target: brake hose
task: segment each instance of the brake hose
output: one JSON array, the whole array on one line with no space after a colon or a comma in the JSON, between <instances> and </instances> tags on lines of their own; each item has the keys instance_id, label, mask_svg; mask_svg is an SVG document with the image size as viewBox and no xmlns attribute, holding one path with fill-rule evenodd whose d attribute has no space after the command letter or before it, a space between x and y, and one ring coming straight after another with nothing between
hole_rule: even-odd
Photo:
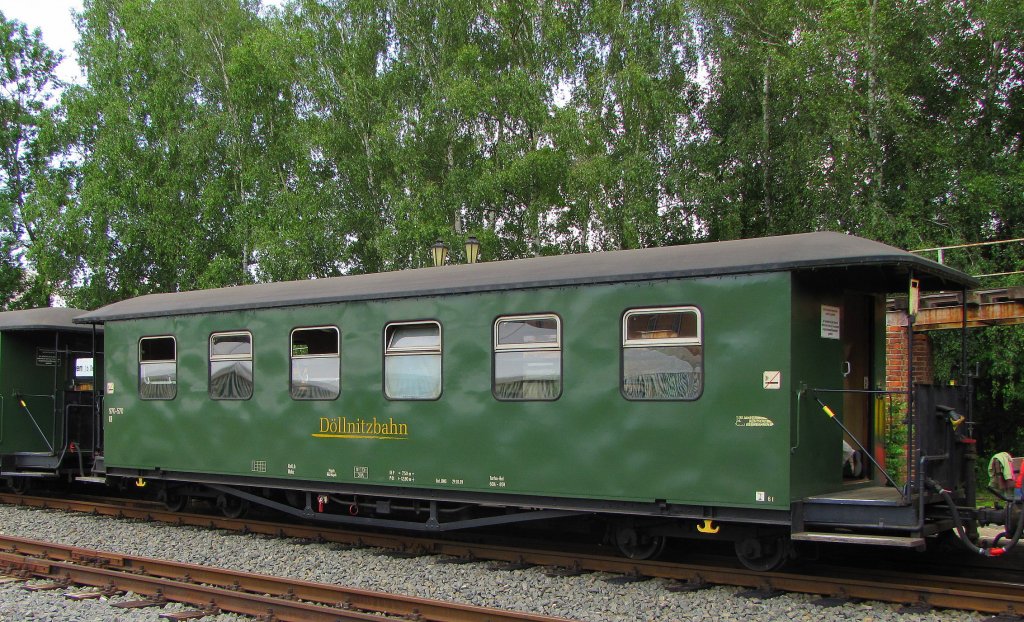
<instances>
[{"instance_id":1,"label":"brake hose","mask_svg":"<svg viewBox=\"0 0 1024 622\"><path fill-rule=\"evenodd\" d=\"M941 495L951 512L956 531L961 541L967 548L980 555L988 557L995 557L1003 555L1014 548L1019 541L1024 530L1024 510L1020 513L1014 533L1008 545L1004 547L995 546L986 548L977 546L968 537L957 507L949 491L945 489L934 480L928 479L927 483L932 490ZM1006 527L1009 527L1012 514L1008 505ZM1007 535L1005 531L996 538L997 542L1002 536Z\"/></svg>"}]
</instances>

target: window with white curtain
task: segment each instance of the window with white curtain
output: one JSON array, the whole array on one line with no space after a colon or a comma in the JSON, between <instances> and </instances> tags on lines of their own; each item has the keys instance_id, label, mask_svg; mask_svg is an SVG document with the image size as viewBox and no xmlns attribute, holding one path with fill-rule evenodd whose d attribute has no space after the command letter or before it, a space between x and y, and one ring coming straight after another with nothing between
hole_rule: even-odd
<instances>
[{"instance_id":1,"label":"window with white curtain","mask_svg":"<svg viewBox=\"0 0 1024 622\"><path fill-rule=\"evenodd\" d=\"M332 326L297 328L292 331L290 356L291 361L290 395L294 400L334 400L340 395L340 335L338 329Z\"/></svg>"},{"instance_id":2,"label":"window with white curtain","mask_svg":"<svg viewBox=\"0 0 1024 622\"><path fill-rule=\"evenodd\" d=\"M173 336L142 337L139 342L139 397L148 400L173 400L176 395L176 342Z\"/></svg>"},{"instance_id":3,"label":"window with white curtain","mask_svg":"<svg viewBox=\"0 0 1024 622\"><path fill-rule=\"evenodd\" d=\"M210 340L209 395L214 400L241 400L250 399L253 394L253 360L252 335L247 331L212 333Z\"/></svg>"},{"instance_id":4,"label":"window with white curtain","mask_svg":"<svg viewBox=\"0 0 1024 622\"><path fill-rule=\"evenodd\" d=\"M384 391L387 398L395 400L428 400L440 398L442 388L442 354L441 325L435 321L388 324L385 328Z\"/></svg>"},{"instance_id":5,"label":"window with white curtain","mask_svg":"<svg viewBox=\"0 0 1024 622\"><path fill-rule=\"evenodd\" d=\"M560 396L562 387L561 350L561 327L559 317L553 314L510 316L497 318L494 327L493 393L496 399L504 401L541 400L555 400Z\"/></svg>"},{"instance_id":6,"label":"window with white curtain","mask_svg":"<svg viewBox=\"0 0 1024 622\"><path fill-rule=\"evenodd\" d=\"M629 400L697 400L703 388L703 361L702 318L700 310L693 306L634 309L626 312L623 318L622 337L622 394Z\"/></svg>"}]
</instances>

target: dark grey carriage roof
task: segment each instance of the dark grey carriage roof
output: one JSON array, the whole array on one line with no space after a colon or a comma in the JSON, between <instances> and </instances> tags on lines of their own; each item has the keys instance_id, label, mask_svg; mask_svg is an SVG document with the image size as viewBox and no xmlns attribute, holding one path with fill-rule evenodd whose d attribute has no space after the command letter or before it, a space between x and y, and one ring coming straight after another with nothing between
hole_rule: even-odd
<instances>
[{"instance_id":1,"label":"dark grey carriage roof","mask_svg":"<svg viewBox=\"0 0 1024 622\"><path fill-rule=\"evenodd\" d=\"M783 236L635 250L600 252L418 269L372 274L241 286L187 292L146 295L105 306L74 319L80 323L100 323L113 320L350 301L521 289L566 285L800 270L839 269L861 289L883 293L905 291L909 271L920 277L924 290L957 289L978 285L972 277L932 261L882 243L838 233L820 232Z\"/></svg>"},{"instance_id":2,"label":"dark grey carriage roof","mask_svg":"<svg viewBox=\"0 0 1024 622\"><path fill-rule=\"evenodd\" d=\"M80 332L91 331L90 327L72 323L73 318L82 315L85 311L72 308L46 307L33 309L0 312L0 331L27 330L56 330Z\"/></svg>"}]
</instances>

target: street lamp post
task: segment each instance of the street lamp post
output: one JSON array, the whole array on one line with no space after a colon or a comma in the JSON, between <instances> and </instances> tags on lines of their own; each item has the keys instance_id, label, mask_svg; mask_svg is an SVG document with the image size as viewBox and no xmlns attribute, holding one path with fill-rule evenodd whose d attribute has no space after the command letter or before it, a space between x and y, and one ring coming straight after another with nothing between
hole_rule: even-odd
<instances>
[{"instance_id":1,"label":"street lamp post","mask_svg":"<svg viewBox=\"0 0 1024 622\"><path fill-rule=\"evenodd\" d=\"M465 247L467 262L469 264L477 263L479 258L480 242L475 236L470 236L465 243Z\"/></svg>"},{"instance_id":2,"label":"street lamp post","mask_svg":"<svg viewBox=\"0 0 1024 622\"><path fill-rule=\"evenodd\" d=\"M448 255L449 247L445 244L443 240L439 239L431 246L432 259L434 267L438 267L444 265Z\"/></svg>"}]
</instances>

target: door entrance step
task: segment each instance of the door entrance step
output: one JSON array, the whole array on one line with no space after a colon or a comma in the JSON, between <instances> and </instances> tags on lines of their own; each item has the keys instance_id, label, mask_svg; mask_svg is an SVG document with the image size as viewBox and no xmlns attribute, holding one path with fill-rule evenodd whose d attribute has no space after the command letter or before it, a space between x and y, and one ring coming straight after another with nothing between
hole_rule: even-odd
<instances>
[{"instance_id":1,"label":"door entrance step","mask_svg":"<svg viewBox=\"0 0 1024 622\"><path fill-rule=\"evenodd\" d=\"M14 477L37 478L54 478L59 476L56 472L23 471L5 471L0 473L0 477Z\"/></svg>"},{"instance_id":2,"label":"door entrance step","mask_svg":"<svg viewBox=\"0 0 1024 622\"><path fill-rule=\"evenodd\" d=\"M841 533L823 532L796 532L791 535L791 539L795 541L818 542L884 546L900 548L925 549L925 539L921 537Z\"/></svg>"},{"instance_id":3,"label":"door entrance step","mask_svg":"<svg viewBox=\"0 0 1024 622\"><path fill-rule=\"evenodd\" d=\"M80 477L75 477L75 481L79 482L90 483L103 484L107 483L106 477L82 476Z\"/></svg>"}]
</instances>

